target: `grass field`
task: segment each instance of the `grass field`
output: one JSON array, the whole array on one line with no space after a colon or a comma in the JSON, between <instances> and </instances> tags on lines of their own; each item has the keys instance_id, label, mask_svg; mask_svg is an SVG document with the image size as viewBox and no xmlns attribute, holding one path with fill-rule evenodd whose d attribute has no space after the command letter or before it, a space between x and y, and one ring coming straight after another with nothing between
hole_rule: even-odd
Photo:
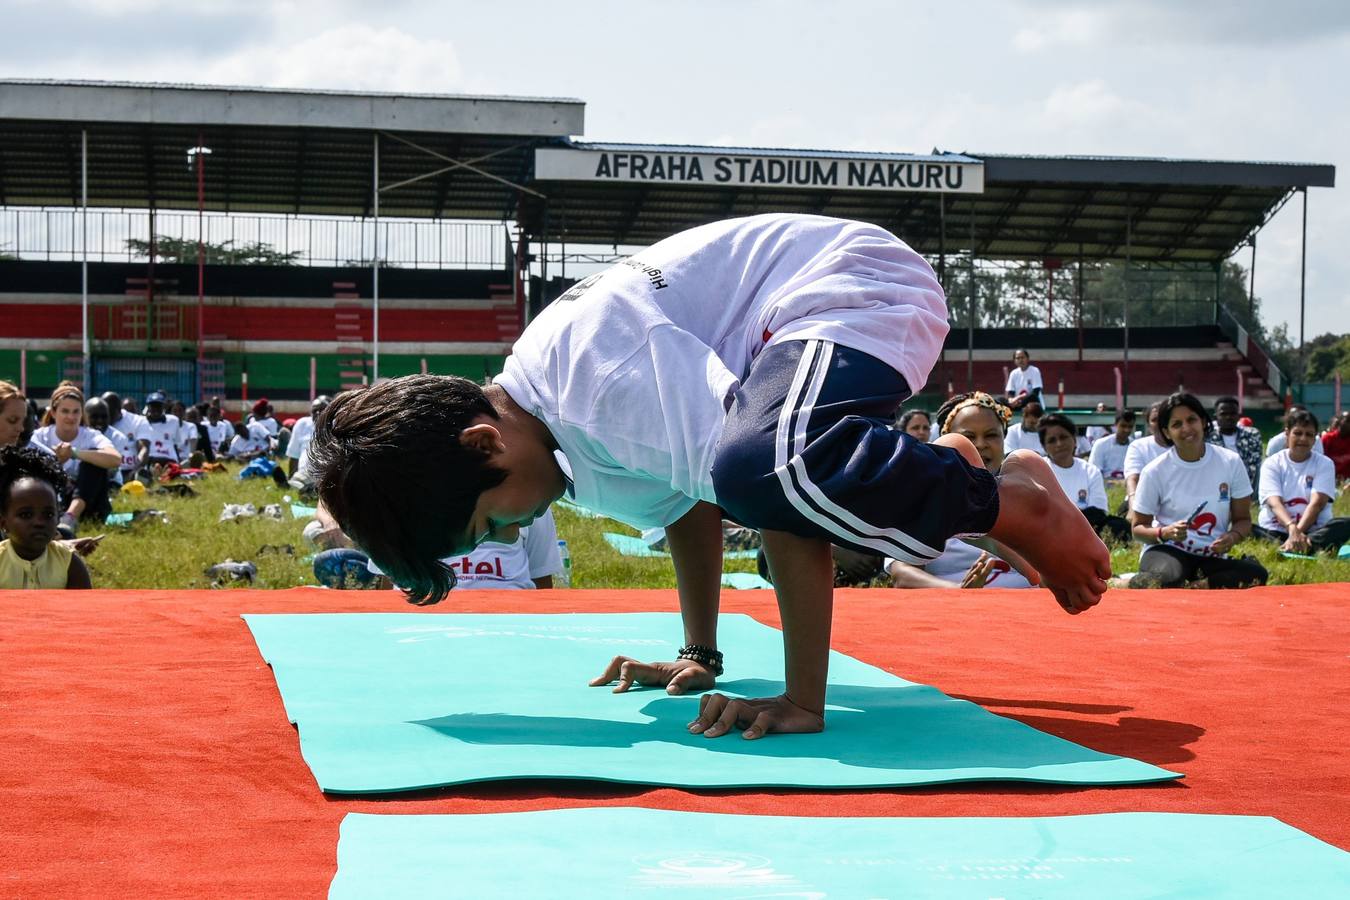
<instances>
[{"instance_id":1,"label":"grass field","mask_svg":"<svg viewBox=\"0 0 1350 900\"><path fill-rule=\"evenodd\" d=\"M287 497L296 498L295 491L279 488L269 479L240 480L224 472L190 483L198 496L185 498L148 493L138 497L116 495L114 511L162 510L166 518L147 517L127 527L104 526L100 531L108 536L88 561L95 588L200 589L214 586L204 570L226 559L254 562L259 572L254 588L286 588L316 583L307 557L315 550L300 535L307 520L292 518ZM554 507L560 537L567 540L573 563L573 586L579 588L674 588L675 582L671 560L622 557L600 537L606 531L638 533L612 520L584 518ZM1236 552L1254 554L1270 572L1272 585L1350 580L1350 561L1286 559L1270 544L1248 540ZM280 504L284 511L281 521L258 517L218 522L225 503L250 503L261 509L268 504ZM1117 573L1137 571L1139 544L1113 547L1113 566ZM754 571L754 560L726 560L726 571ZM1350 494L1343 492L1335 504L1335 515L1350 516ZM1124 489L1116 487L1109 494L1113 508L1120 500ZM98 533L91 523L84 524L81 537ZM249 587L248 581L229 582L222 587Z\"/></svg>"}]
</instances>

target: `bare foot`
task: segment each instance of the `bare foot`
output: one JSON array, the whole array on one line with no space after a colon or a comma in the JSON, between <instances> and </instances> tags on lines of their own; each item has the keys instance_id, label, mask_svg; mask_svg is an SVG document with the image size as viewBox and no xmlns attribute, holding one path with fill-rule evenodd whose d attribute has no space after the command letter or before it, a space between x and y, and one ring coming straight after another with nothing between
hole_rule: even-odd
<instances>
[{"instance_id":1,"label":"bare foot","mask_svg":"<svg viewBox=\"0 0 1350 900\"><path fill-rule=\"evenodd\" d=\"M996 524L988 536L1008 546L1038 570L1044 584L1068 613L1077 614L1098 603L1111 575L1110 555L1085 518L1063 493L1047 463L1032 451L1018 450L1005 459L999 478L1000 511Z\"/></svg>"},{"instance_id":2,"label":"bare foot","mask_svg":"<svg viewBox=\"0 0 1350 900\"><path fill-rule=\"evenodd\" d=\"M1036 569L1021 556L1006 545L988 536L964 538L966 542L998 557L1011 565L1033 585L1041 585L1041 578ZM985 469L985 464L973 443L963 435L955 433L948 433L933 441L934 444L948 447L959 452L972 467Z\"/></svg>"}]
</instances>

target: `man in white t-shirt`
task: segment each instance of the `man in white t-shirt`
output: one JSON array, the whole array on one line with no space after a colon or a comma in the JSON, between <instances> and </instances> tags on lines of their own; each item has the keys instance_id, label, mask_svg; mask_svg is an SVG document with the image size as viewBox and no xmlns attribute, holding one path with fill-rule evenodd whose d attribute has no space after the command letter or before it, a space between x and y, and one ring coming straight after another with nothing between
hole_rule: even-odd
<instances>
[{"instance_id":1,"label":"man in white t-shirt","mask_svg":"<svg viewBox=\"0 0 1350 900\"><path fill-rule=\"evenodd\" d=\"M224 454L228 448L228 442L233 439L235 432L232 424L229 420L222 418L222 412L219 406L207 405L207 421L205 425L208 437L216 454Z\"/></svg>"},{"instance_id":2,"label":"man in white t-shirt","mask_svg":"<svg viewBox=\"0 0 1350 900\"><path fill-rule=\"evenodd\" d=\"M140 467L178 463L180 459L176 448L182 423L176 417L165 413L166 397L162 391L152 391L146 398L144 420L138 424L135 436L138 442L138 454Z\"/></svg>"},{"instance_id":3,"label":"man in white t-shirt","mask_svg":"<svg viewBox=\"0 0 1350 900\"><path fill-rule=\"evenodd\" d=\"M1095 440L1088 460L1101 471L1105 478L1118 481L1125 478L1125 459L1135 426L1136 416L1134 410L1122 410L1116 414L1113 432Z\"/></svg>"},{"instance_id":4,"label":"man in white t-shirt","mask_svg":"<svg viewBox=\"0 0 1350 900\"><path fill-rule=\"evenodd\" d=\"M1021 449L1030 450L1042 456L1046 456L1039 434L1039 422L1045 410L1039 401L1028 401L1022 408L1022 416L1020 422L1014 424L1009 427L1004 442L1005 452L1009 453Z\"/></svg>"},{"instance_id":5,"label":"man in white t-shirt","mask_svg":"<svg viewBox=\"0 0 1350 900\"><path fill-rule=\"evenodd\" d=\"M241 423L234 423L235 435L225 455L235 460L246 461L269 454L271 450L271 439L265 427L257 422Z\"/></svg>"},{"instance_id":6,"label":"man in white t-shirt","mask_svg":"<svg viewBox=\"0 0 1350 900\"><path fill-rule=\"evenodd\" d=\"M95 398L85 402L85 416L90 428L99 432L108 440L121 457L121 467L109 471L110 481L116 485L121 485L134 478L138 460L138 448L136 440L108 424L109 408L103 400Z\"/></svg>"},{"instance_id":7,"label":"man in white t-shirt","mask_svg":"<svg viewBox=\"0 0 1350 900\"><path fill-rule=\"evenodd\" d=\"M1099 425L1095 424L1087 426L1084 433L1090 445L1110 434L1111 430L1104 425ZM1098 414L1105 414L1107 410L1106 402L1098 402L1094 411Z\"/></svg>"},{"instance_id":8,"label":"man in white t-shirt","mask_svg":"<svg viewBox=\"0 0 1350 900\"><path fill-rule=\"evenodd\" d=\"M288 459L288 476L294 476L301 461L305 456L314 432L314 424L332 400L328 395L320 395L312 401L310 415L302 417L295 423L286 451Z\"/></svg>"},{"instance_id":9,"label":"man in white t-shirt","mask_svg":"<svg viewBox=\"0 0 1350 900\"><path fill-rule=\"evenodd\" d=\"M107 407L109 416L108 425L134 441L137 430L144 417L133 410L125 409L123 399L115 392L110 391L102 394L101 398Z\"/></svg>"},{"instance_id":10,"label":"man in white t-shirt","mask_svg":"<svg viewBox=\"0 0 1350 900\"><path fill-rule=\"evenodd\" d=\"M248 421L249 424L256 423L266 430L270 438L275 438L280 430L280 424L276 419L273 413L273 407L266 397L258 399L253 405Z\"/></svg>"},{"instance_id":11,"label":"man in white t-shirt","mask_svg":"<svg viewBox=\"0 0 1350 900\"><path fill-rule=\"evenodd\" d=\"M1100 600L1110 556L1078 512L1056 489L1046 464L1031 454L1012 454L996 481L966 437L947 435L930 445L890 428L895 412L935 365L948 325L942 288L923 257L875 225L814 216L765 215L714 223L673 236L575 285L533 318L494 382L484 390L463 379L409 375L335 397L308 449L320 498L350 536L416 601L441 600L451 584L439 562L489 539L510 540L561 496L640 528L665 526L680 589L685 644L674 661L649 663L618 656L592 684L659 685L674 694L710 688L723 667L716 632L723 514L760 532L783 614L788 652L785 693L773 698L737 699L709 693L691 730L715 738L738 728L747 740L775 731L819 731L823 726L833 570L830 543L910 561L932 561L948 537L964 533L1013 542L1009 554L1042 577L1064 609L1082 611ZM1057 534L1054 548L1042 539L1048 528Z\"/></svg>"},{"instance_id":12,"label":"man in white t-shirt","mask_svg":"<svg viewBox=\"0 0 1350 900\"><path fill-rule=\"evenodd\" d=\"M1350 517L1332 517L1332 505L1337 495L1334 463L1326 455L1313 452L1313 445L1318 433L1318 425L1315 415L1304 409L1290 412L1286 419L1287 448L1266 459L1261 468L1259 491L1261 506L1255 534L1281 544L1281 550L1297 553L1324 552L1335 553L1350 537Z\"/></svg>"},{"instance_id":13,"label":"man in white t-shirt","mask_svg":"<svg viewBox=\"0 0 1350 900\"><path fill-rule=\"evenodd\" d=\"M1044 382L1040 371L1036 366L1030 365L1029 351L1019 348L1014 353L1015 367L1011 370L1005 388L1010 404L1015 411L1030 402L1039 402L1042 397Z\"/></svg>"}]
</instances>

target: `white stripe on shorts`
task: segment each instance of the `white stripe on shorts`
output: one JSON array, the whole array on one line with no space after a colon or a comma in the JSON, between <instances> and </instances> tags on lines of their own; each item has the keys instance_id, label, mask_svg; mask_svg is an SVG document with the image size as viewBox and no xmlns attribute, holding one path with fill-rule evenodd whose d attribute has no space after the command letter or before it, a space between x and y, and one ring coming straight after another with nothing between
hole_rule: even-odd
<instances>
[{"instance_id":1,"label":"white stripe on shorts","mask_svg":"<svg viewBox=\"0 0 1350 900\"><path fill-rule=\"evenodd\" d=\"M775 471L787 499L802 516L845 541L872 549L884 555L915 565L926 565L942 553L898 529L872 525L830 500L810 478L799 452L804 448L809 419L820 394L833 353L834 342L812 338L807 341L778 421L775 445ZM808 374L816 359L819 363L808 384ZM794 413L799 416L794 430L791 421Z\"/></svg>"}]
</instances>

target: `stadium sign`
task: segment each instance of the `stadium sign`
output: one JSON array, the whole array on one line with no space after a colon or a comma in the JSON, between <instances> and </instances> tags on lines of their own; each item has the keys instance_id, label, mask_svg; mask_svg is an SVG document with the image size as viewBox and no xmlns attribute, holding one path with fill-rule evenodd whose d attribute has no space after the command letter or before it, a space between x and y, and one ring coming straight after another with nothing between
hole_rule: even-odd
<instances>
[{"instance_id":1,"label":"stadium sign","mask_svg":"<svg viewBox=\"0 0 1350 900\"><path fill-rule=\"evenodd\" d=\"M675 149L585 149L537 148L535 152L535 178L542 181L575 181L793 189L853 190L893 192L983 193L983 163L961 156L958 161L939 156L803 156L738 153L683 152Z\"/></svg>"}]
</instances>

